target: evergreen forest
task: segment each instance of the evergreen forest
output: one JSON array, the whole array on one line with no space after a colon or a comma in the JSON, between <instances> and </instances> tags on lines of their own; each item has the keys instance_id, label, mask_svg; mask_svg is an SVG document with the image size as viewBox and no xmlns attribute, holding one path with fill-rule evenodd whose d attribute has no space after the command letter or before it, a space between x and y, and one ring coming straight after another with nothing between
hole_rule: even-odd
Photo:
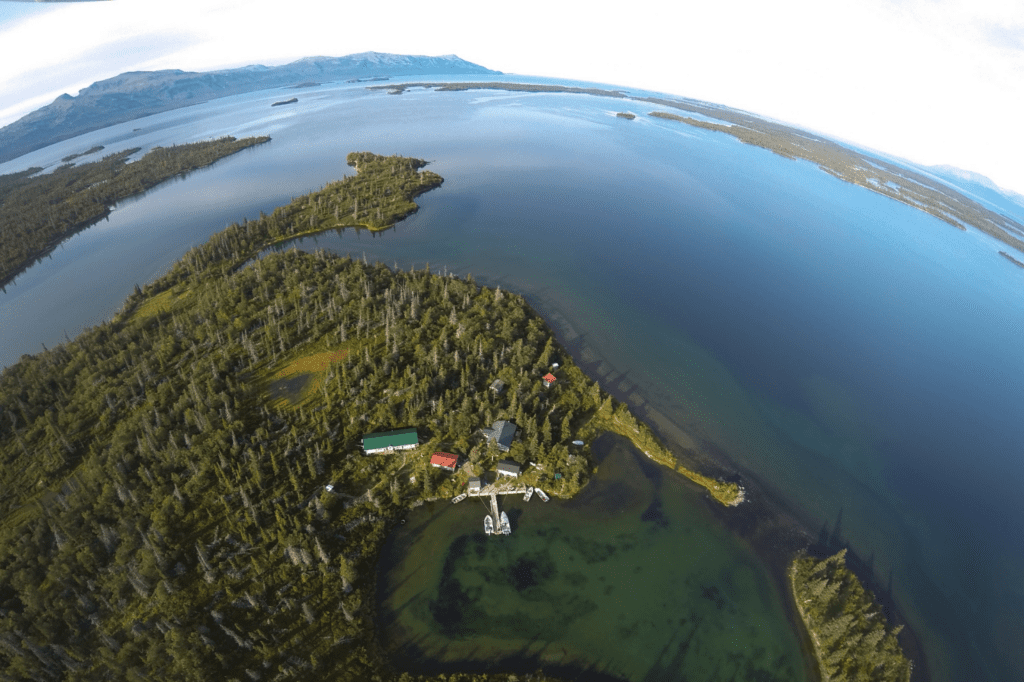
<instances>
[{"instance_id":1,"label":"evergreen forest","mask_svg":"<svg viewBox=\"0 0 1024 682\"><path fill-rule=\"evenodd\" d=\"M429 678L394 672L374 640L375 566L383 541L410 509L456 492L456 477L489 471L498 457L523 464L553 494L569 498L585 485L593 468L588 448L570 445L608 429L626 436L652 458L685 474L726 505L742 501L743 489L681 468L652 432L583 373L521 296L428 268L406 271L324 252L276 251L266 247L297 235L352 225L384 230L417 209L412 199L444 182L421 160L354 152L346 160L358 172L251 221L231 225L185 255L167 274L131 294L115 318L0 372L0 671L11 680L275 680L323 678L345 680L514 680L517 676L459 673ZM841 619L845 638L873 619L870 599L838 561L816 566L794 563L794 583L817 600L804 619L832 662L836 643L817 624ZM359 446L365 433L415 426L421 445L413 450L367 457ZM514 421L519 431L510 453L498 452L481 431L499 418ZM896 632L868 630L852 653L891 652ZM436 449L459 455L464 467L454 476L427 465ZM556 363L556 383L547 387L542 379ZM507 386L500 394L489 387L497 378ZM896 677L831 677L827 679L903 679ZM860 609L845 623L847 603Z\"/></svg>"},{"instance_id":2,"label":"evergreen forest","mask_svg":"<svg viewBox=\"0 0 1024 682\"><path fill-rule=\"evenodd\" d=\"M437 446L478 461L489 452L478 431L496 418L516 419L520 440L509 456L541 464L564 482L566 496L585 484L590 468L585 449L568 458L566 438L610 399L560 352L559 384L545 390L541 380L557 347L551 333L521 297L426 269L410 273L329 254L288 251L246 261L251 250L294 227L291 218L307 217L312 199L303 197L273 216L232 226L186 256L165 276L129 297L122 314L66 343L23 360L0 373L0 667L9 679L39 680L78 679L273 680L329 675L339 679L413 679L391 673L373 646L372 621L375 559L388 530L411 507L434 497L440 473L423 465ZM419 165L394 158L379 169L388 177L365 185L358 200L384 222L409 211L407 194L386 191L388 182L419 189L400 169L417 176ZM365 456L359 447L363 433L411 425L418 427L423 447L395 455ZM330 361L300 376L274 401L270 396L282 368L326 353ZM387 157L350 156L362 171ZM499 376L510 387L500 396L487 388ZM371 199L376 191L395 200L392 205ZM334 189L352 190L351 177ZM486 679L458 674L447 679Z\"/></svg>"},{"instance_id":3,"label":"evergreen forest","mask_svg":"<svg viewBox=\"0 0 1024 682\"><path fill-rule=\"evenodd\" d=\"M798 610L811 638L823 682L909 682L913 665L905 656L896 638L903 626L890 627L873 596L845 565L846 549L822 561L808 556L798 556L790 566L790 577Z\"/></svg>"},{"instance_id":4,"label":"evergreen forest","mask_svg":"<svg viewBox=\"0 0 1024 682\"><path fill-rule=\"evenodd\" d=\"M36 261L50 252L62 241L108 216L117 201L143 192L172 177L213 164L217 160L246 148L269 141L270 137L252 137L239 140L229 136L215 140L155 148L137 161L129 163L128 159L141 149L135 148L111 154L98 161L76 165L65 163L49 173L41 174L42 168L34 167L18 173L0 176L0 287L4 287ZM98 146L79 154L64 157L65 162L104 149Z\"/></svg>"}]
</instances>

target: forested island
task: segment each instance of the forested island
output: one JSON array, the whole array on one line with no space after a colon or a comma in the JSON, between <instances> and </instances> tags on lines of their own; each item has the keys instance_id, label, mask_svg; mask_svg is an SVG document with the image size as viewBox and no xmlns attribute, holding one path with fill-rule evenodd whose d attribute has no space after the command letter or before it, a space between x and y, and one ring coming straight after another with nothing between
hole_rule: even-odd
<instances>
[{"instance_id":1,"label":"forested island","mask_svg":"<svg viewBox=\"0 0 1024 682\"><path fill-rule=\"evenodd\" d=\"M279 101L272 103L270 107L274 107L281 106L296 103L299 101L297 97L293 97L287 100Z\"/></svg>"},{"instance_id":2,"label":"forested island","mask_svg":"<svg viewBox=\"0 0 1024 682\"><path fill-rule=\"evenodd\" d=\"M874 598L846 566L845 549L830 557L820 560L807 556L797 557L790 566L790 580L798 612L808 630L821 677L824 682L909 682L913 665L903 653L896 637L903 626L889 627Z\"/></svg>"},{"instance_id":3,"label":"forested island","mask_svg":"<svg viewBox=\"0 0 1024 682\"><path fill-rule=\"evenodd\" d=\"M649 115L731 135L745 143L758 146L790 159L808 160L836 178L862 187L923 211L961 230L970 225L1024 253L1024 241L1016 235L1024 234L1024 225L987 207L945 184L912 169L897 165L879 157L871 156L818 135L764 119L742 111L695 100L629 95L626 91L553 85L492 82L445 83L441 82L419 82L371 87L367 89L387 89L390 94L400 94L410 88L427 88L442 92L477 90L500 90L513 92L582 94L641 102L697 114L710 120L654 110Z\"/></svg>"},{"instance_id":4,"label":"forested island","mask_svg":"<svg viewBox=\"0 0 1024 682\"><path fill-rule=\"evenodd\" d=\"M425 270L404 272L326 254L291 251L248 260L277 239L325 224L332 226L356 218L387 226L415 209L411 197L442 182L421 160L350 154L358 173L253 221L234 224L179 260L169 273L129 297L121 314L56 348L23 359L0 373L0 663L10 676L27 679L280 679L318 675L350 679L415 679L391 673L372 637L375 557L390 528L412 507L435 497L444 477L425 463L434 449L446 449L481 468L493 449L480 434L496 418L515 420L520 436L506 457L540 466L568 497L586 483L592 468L586 446L569 453L569 440L609 425L640 442L651 434L575 365L521 296ZM368 432L410 425L418 430L422 447L401 454L365 457L358 444ZM546 388L541 378L558 355L558 382ZM502 676L453 675L447 680L506 679ZM498 377L509 387L500 395L488 387ZM280 381L291 382L276 400L270 398Z\"/></svg>"},{"instance_id":5,"label":"forested island","mask_svg":"<svg viewBox=\"0 0 1024 682\"><path fill-rule=\"evenodd\" d=\"M135 148L108 155L101 160L76 166L64 165L47 174L38 174L43 169L36 167L17 173L0 176L0 287L5 287L19 274L50 252L65 239L105 218L117 201L143 192L170 178L213 164L217 160L246 148L269 141L270 137L252 137L239 140L229 136L215 140L155 148L139 160L129 164L128 158L140 150ZM99 147L86 151L83 155L103 149Z\"/></svg>"}]
</instances>

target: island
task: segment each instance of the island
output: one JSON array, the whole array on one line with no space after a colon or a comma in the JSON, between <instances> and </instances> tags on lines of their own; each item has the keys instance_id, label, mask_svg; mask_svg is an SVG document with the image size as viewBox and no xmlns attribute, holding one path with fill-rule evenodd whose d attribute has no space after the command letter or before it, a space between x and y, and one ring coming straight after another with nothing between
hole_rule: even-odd
<instances>
[{"instance_id":1,"label":"island","mask_svg":"<svg viewBox=\"0 0 1024 682\"><path fill-rule=\"evenodd\" d=\"M633 120L636 118L635 114L628 112L619 112L615 114L617 117L629 120Z\"/></svg>"},{"instance_id":2,"label":"island","mask_svg":"<svg viewBox=\"0 0 1024 682\"><path fill-rule=\"evenodd\" d=\"M810 636L818 668L823 681L838 680L881 682L909 682L913 666L903 653L897 639L902 626L890 628L874 597L845 565L846 549L824 559L817 559L806 555L797 557L790 566L789 575L796 608Z\"/></svg>"},{"instance_id":3,"label":"island","mask_svg":"<svg viewBox=\"0 0 1024 682\"><path fill-rule=\"evenodd\" d=\"M585 486L593 468L587 442L606 429L629 436L657 460L671 457L646 428L578 368L521 296L426 268L402 271L324 252L261 252L283 237L340 226L388 226L415 210L414 197L443 183L421 160L361 152L347 156L358 172L258 219L234 224L186 254L168 273L130 295L121 313L66 343L22 360L0 373L0 630L0 660L13 676L34 679L124 677L130 672L169 679L319 676L364 679L393 675L373 638L374 564L387 533L411 508L451 493L453 475L431 462L464 462L458 477L488 471L494 454L524 469L553 496L570 497ZM497 420L515 425L511 437L492 437ZM403 441L372 446L390 432L401 432ZM505 677L457 675L445 679L482 680Z\"/></svg>"},{"instance_id":4,"label":"island","mask_svg":"<svg viewBox=\"0 0 1024 682\"><path fill-rule=\"evenodd\" d=\"M61 166L50 173L40 174L41 168L28 169L19 173L0 176L0 288L6 287L15 277L54 249L67 238L107 217L118 200L139 194L169 179L212 164L222 158L247 148L270 141L270 137L252 137L239 140L229 136L220 139L166 147L155 147L138 161L129 163L127 159L140 150L135 148L111 154L96 162Z\"/></svg>"},{"instance_id":5,"label":"island","mask_svg":"<svg viewBox=\"0 0 1024 682\"><path fill-rule=\"evenodd\" d=\"M296 97L289 98L291 99L275 102L270 106L274 107L279 106L296 103L300 100Z\"/></svg>"}]
</instances>

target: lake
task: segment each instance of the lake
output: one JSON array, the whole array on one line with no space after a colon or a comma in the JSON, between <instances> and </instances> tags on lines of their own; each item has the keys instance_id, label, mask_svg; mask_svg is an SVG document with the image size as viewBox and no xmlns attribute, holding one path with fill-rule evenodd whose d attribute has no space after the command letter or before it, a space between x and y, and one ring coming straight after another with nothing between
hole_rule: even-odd
<instances>
[{"instance_id":1,"label":"lake","mask_svg":"<svg viewBox=\"0 0 1024 682\"><path fill-rule=\"evenodd\" d=\"M724 580L713 583L725 598L761 612L778 651L794 655L783 594L751 596L774 583L772 546L806 546L822 535L849 547L914 632L926 658L917 665L935 680L1003 680L1024 678L1017 650L1024 639L1024 419L1024 358L1019 351L1024 319L1024 272L997 254L1004 245L976 232L962 233L930 216L728 136L646 116L648 105L581 95L412 91L396 96L355 86L330 86L289 92L299 103L270 109L283 93L271 91L228 98L95 131L0 166L4 174L103 144L106 152L220 136L270 134L274 140L119 205L107 221L75 236L0 294L0 364L5 365L112 316L135 285L156 278L189 248L233 221L251 218L352 171L343 161L347 152L361 150L426 158L446 182L420 199L420 212L386 233L344 232L297 240L294 246L362 255L404 268L427 264L519 292L553 325L562 343L589 372L707 470L740 473L753 498L740 533L699 495L674 495L671 518L703 519L712 553L750 567L754 576L732 592ZM492 542L479 560L470 551L481 519L461 519L455 510L426 507L409 521L424 537L410 552L432 547L439 562L463 552L484 572L501 560ZM632 678L645 663L605 656L607 631L564 642L572 662ZM533 502L514 538L525 553L554 552L557 517L533 519ZM677 610L701 613L707 606L673 583L689 575L675 556L656 571ZM503 631L484 631L478 622L468 636L493 653ZM593 577L578 593L602 609ZM628 569L628 562L600 569L606 580ZM626 531L609 523L607 543ZM626 109L639 115L633 122L613 116Z\"/></svg>"}]
</instances>

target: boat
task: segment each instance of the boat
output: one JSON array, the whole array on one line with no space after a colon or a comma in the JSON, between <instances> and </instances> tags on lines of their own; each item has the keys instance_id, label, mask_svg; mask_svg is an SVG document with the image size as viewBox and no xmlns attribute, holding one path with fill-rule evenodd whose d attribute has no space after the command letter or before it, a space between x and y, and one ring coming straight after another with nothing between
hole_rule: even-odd
<instances>
[{"instance_id":1,"label":"boat","mask_svg":"<svg viewBox=\"0 0 1024 682\"><path fill-rule=\"evenodd\" d=\"M527 487L526 494L525 492L524 498L524 502L528 502L531 498L533 494L534 490L533 487Z\"/></svg>"},{"instance_id":2,"label":"boat","mask_svg":"<svg viewBox=\"0 0 1024 682\"><path fill-rule=\"evenodd\" d=\"M544 502L548 502L550 499L548 495L542 490L538 486L533 489Z\"/></svg>"},{"instance_id":3,"label":"boat","mask_svg":"<svg viewBox=\"0 0 1024 682\"><path fill-rule=\"evenodd\" d=\"M508 517L505 511L502 511L500 517L501 526L501 530L502 534L506 535L510 535L511 531L510 524Z\"/></svg>"},{"instance_id":4,"label":"boat","mask_svg":"<svg viewBox=\"0 0 1024 682\"><path fill-rule=\"evenodd\" d=\"M494 533L494 526L492 517L489 515L485 516L484 526L485 534L489 535Z\"/></svg>"},{"instance_id":5,"label":"boat","mask_svg":"<svg viewBox=\"0 0 1024 682\"><path fill-rule=\"evenodd\" d=\"M467 493L463 493L452 499L452 503L455 504L462 501L463 500L468 496Z\"/></svg>"}]
</instances>

